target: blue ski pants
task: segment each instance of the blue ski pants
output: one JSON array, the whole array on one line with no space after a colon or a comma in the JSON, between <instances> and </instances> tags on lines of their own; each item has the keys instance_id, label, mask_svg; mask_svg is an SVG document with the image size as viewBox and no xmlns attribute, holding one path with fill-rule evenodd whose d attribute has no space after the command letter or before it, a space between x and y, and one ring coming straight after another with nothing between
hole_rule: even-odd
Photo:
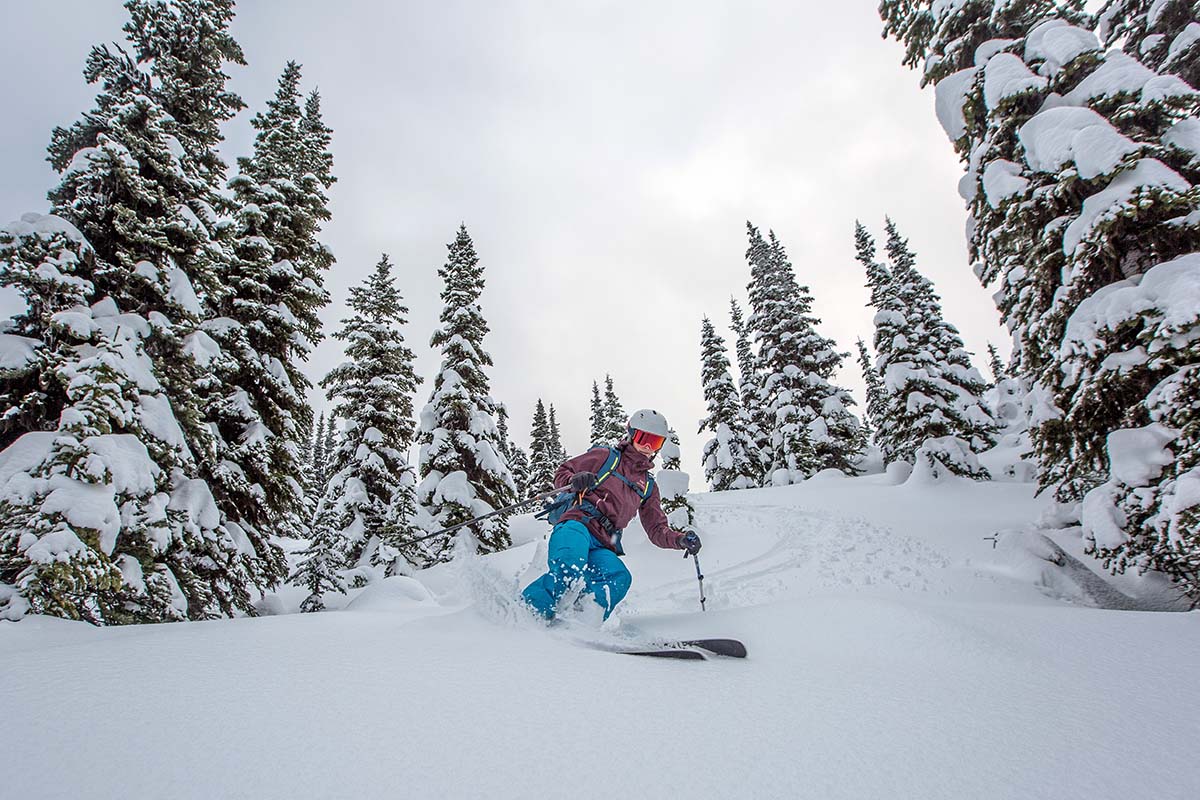
<instances>
[{"instance_id":1,"label":"blue ski pants","mask_svg":"<svg viewBox=\"0 0 1200 800\"><path fill-rule=\"evenodd\" d=\"M605 620L628 592L632 579L629 571L614 552L602 546L581 521L569 520L556 525L550 537L548 547L548 571L525 588L522 594L524 601L537 613L547 619L553 618L557 604L569 587L581 577L584 582L584 590L592 595L603 609Z\"/></svg>"}]
</instances>

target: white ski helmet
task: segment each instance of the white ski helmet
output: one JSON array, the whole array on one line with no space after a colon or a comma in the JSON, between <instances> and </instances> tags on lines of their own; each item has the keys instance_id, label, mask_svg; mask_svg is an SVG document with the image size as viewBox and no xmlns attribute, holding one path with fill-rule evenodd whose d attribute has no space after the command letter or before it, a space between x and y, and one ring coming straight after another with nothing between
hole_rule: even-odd
<instances>
[{"instance_id":1,"label":"white ski helmet","mask_svg":"<svg viewBox=\"0 0 1200 800\"><path fill-rule=\"evenodd\" d=\"M653 409L642 409L632 413L628 423L629 430L639 430L669 439L670 431L667 421L663 415Z\"/></svg>"}]
</instances>

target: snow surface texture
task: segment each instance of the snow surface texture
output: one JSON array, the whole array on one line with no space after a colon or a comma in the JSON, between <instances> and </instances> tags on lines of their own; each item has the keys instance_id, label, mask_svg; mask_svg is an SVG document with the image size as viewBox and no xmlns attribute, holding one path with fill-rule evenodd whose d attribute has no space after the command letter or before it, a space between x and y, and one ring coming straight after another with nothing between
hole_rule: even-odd
<instances>
[{"instance_id":1,"label":"snow surface texture","mask_svg":"<svg viewBox=\"0 0 1200 800\"><path fill-rule=\"evenodd\" d=\"M545 566L545 525L525 516L513 522L514 549L479 559L461 544L455 561L332 598L343 610L297 616L302 589L263 599L264 618L102 629L41 617L0 626L0 715L10 732L0 757L5 796L24 798L561 797L812 798L1054 798L1190 800L1200 795L1200 764L1194 757L1200 640L1196 615L1103 610L1096 607L1140 609L1162 602L1153 580L1098 576L1076 529L1042 534L1029 528L1041 509L1030 484L939 479L922 467L906 481L902 470L852 479L824 472L794 487L695 495L709 610L701 614L692 563L648 543L635 522L625 537L634 588L613 619L597 631L577 620L549 630L528 617L515 602L516 589ZM749 659L689 663L614 656L593 647L656 637L734 636L748 643Z\"/></svg>"}]
</instances>

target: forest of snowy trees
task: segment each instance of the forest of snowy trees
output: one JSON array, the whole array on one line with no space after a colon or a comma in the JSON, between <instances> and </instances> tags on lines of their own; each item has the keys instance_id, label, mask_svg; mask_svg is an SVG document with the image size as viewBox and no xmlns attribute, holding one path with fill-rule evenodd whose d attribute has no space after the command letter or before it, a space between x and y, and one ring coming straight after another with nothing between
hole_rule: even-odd
<instances>
[{"instance_id":1,"label":"forest of snowy trees","mask_svg":"<svg viewBox=\"0 0 1200 800\"><path fill-rule=\"evenodd\" d=\"M1040 486L1064 504L1063 518L1080 523L1091 552L1116 571L1156 569L1169 575L1194 604L1200 602L1200 244L1200 7L1190 0L1110 0L1088 15L1079 2L964 0L883 0L880 9L888 33L906 46L905 64L922 69L922 83L935 86L937 115L967 169L958 189L969 208L968 238L973 270L983 284L994 288L997 306L1013 339L1012 373L1029 387L1029 428Z\"/></svg>"},{"instance_id":2,"label":"forest of snowy trees","mask_svg":"<svg viewBox=\"0 0 1200 800\"><path fill-rule=\"evenodd\" d=\"M305 362L320 341L333 253L321 240L335 182L331 130L297 63L286 64L273 97L253 116L254 146L231 170L218 153L222 126L245 108L224 71L246 59L229 32L234 0L127 0L126 43L95 46L83 74L97 88L93 109L50 133L49 159L59 176L44 207L0 228L0 284L18 292L26 306L0 329L0 620L36 612L108 625L256 614L255 599L286 581L309 593L302 610L320 611L328 593L449 560L457 539L438 532L547 490L567 452L554 403L544 396L520 418L492 395L482 260L465 224L448 233L439 324L428 343L441 360L423 406L397 268L385 253L361 285L349 288L348 314L331 335L344 346L344 360L318 382L330 406L316 420ZM1001 480L1035 480L1061 504L1054 524L1079 524L1092 552L1108 569L1160 570L1200 604L1200 91L1200 4L1177 0L1112 0L1091 15L1075 0L883 0L884 26L935 91L938 117L967 170L958 188L969 209L970 268L993 295L1014 347L1007 364L990 348L989 380L980 373L909 242L891 219L882 220L882 249L867 225L847 226L848 269L861 275L874 319L853 353L867 391L858 404L838 379L852 354L822 333L812 294L777 234L746 222L745 301L730 299L728 345L711 313L700 322L704 478L713 492L795 484L829 469L850 476L878 469ZM554 398L590 411L589 445L614 445L626 435L626 413L609 374L593 380L591 397ZM674 435L659 466L665 509L679 528L694 521ZM485 554L511 546L504 514L470 526L474 545ZM991 472L979 458L998 446L1020 455ZM529 424L528 452L511 441L509 427ZM303 542L289 565L284 542Z\"/></svg>"}]
</instances>

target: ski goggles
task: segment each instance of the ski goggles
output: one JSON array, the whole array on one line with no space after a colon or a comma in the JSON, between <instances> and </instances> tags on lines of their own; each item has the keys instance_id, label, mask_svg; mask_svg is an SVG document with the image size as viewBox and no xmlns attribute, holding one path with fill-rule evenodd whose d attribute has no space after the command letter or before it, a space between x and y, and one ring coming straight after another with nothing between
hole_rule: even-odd
<instances>
[{"instance_id":1,"label":"ski goggles","mask_svg":"<svg viewBox=\"0 0 1200 800\"><path fill-rule=\"evenodd\" d=\"M636 445L649 448L656 452L662 448L666 441L666 437L640 430L634 429L632 432L632 442Z\"/></svg>"}]
</instances>

